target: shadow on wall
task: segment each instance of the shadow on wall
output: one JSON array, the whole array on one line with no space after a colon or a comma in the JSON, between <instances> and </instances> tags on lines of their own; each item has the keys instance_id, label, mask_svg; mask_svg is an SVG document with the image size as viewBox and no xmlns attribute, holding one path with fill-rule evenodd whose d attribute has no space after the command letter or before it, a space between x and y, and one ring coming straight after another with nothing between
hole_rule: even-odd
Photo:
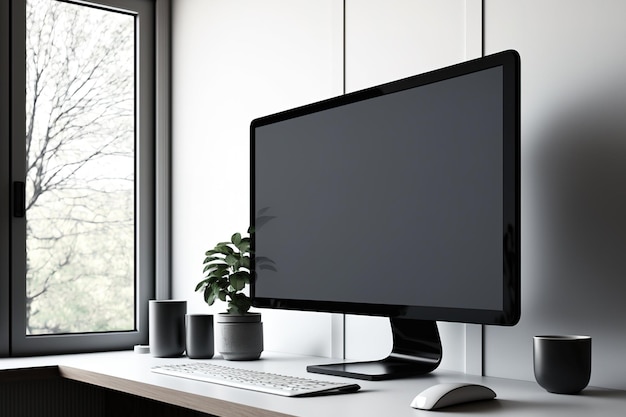
<instances>
[{"instance_id":1,"label":"shadow on wall","mask_svg":"<svg viewBox=\"0 0 626 417\"><path fill-rule=\"evenodd\" d=\"M592 334L604 328L616 336L618 326L622 338L626 338L623 331L626 320L626 222L626 93L622 87L611 91L594 92L583 101L570 101L561 109L556 111L551 123L530 147L523 169L531 170L524 177L529 183L524 188L531 196L533 214L530 229L533 255L527 259L539 264L531 268L537 276L526 277L534 283L528 296L532 301L533 315L538 314L546 318L546 329L555 328L564 331Z\"/></svg>"}]
</instances>

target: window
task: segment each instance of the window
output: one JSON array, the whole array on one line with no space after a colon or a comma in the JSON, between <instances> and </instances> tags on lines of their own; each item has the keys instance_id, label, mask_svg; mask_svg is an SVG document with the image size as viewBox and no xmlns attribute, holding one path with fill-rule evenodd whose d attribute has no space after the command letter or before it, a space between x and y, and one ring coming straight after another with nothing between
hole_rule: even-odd
<instances>
[{"instance_id":1,"label":"window","mask_svg":"<svg viewBox=\"0 0 626 417\"><path fill-rule=\"evenodd\" d=\"M135 102L134 85L135 17L129 14L51 0L26 0L26 163L25 202L26 228L26 335L134 330L134 296L135 246L134 232L135 138Z\"/></svg>"},{"instance_id":2,"label":"window","mask_svg":"<svg viewBox=\"0 0 626 417\"><path fill-rule=\"evenodd\" d=\"M157 184L155 165L157 150L167 156L166 133L156 122L156 101L168 98L156 93L155 2L150 0L104 0L94 1L26 0L14 1L2 9L3 24L10 15L10 46L0 42L0 54L10 54L10 68L0 67L0 87L7 88L9 99L2 99L0 129L11 137L10 149L2 142L2 165L11 167L0 171L0 180L11 185L2 189L2 198L11 193L10 204L0 209L9 219L0 226L11 238L0 240L0 293L10 301L10 309L0 308L0 330L2 338L11 340L0 348L0 354L31 354L124 348L147 341L147 300L155 295L156 188L164 192L159 196L166 216L167 190ZM167 229L167 219L159 222Z\"/></svg>"}]
</instances>

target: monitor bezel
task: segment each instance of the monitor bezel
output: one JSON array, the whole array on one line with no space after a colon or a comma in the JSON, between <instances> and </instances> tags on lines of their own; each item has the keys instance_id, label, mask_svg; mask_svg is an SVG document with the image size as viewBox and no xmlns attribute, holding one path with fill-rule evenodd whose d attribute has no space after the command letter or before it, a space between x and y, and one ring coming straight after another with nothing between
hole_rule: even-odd
<instances>
[{"instance_id":1,"label":"monitor bezel","mask_svg":"<svg viewBox=\"0 0 626 417\"><path fill-rule=\"evenodd\" d=\"M250 223L254 231L257 220L255 198L255 128L308 114L373 98L495 67L503 67L503 160L506 166L503 175L503 253L504 264L502 310L466 309L445 307L373 304L311 300L287 299L256 296L254 278L251 283L250 294L254 307L291 310L326 312L414 319L511 326L519 322L521 311L520 256L520 57L516 51L509 50L351 93L255 119L250 124L251 197ZM255 237L253 232L251 238L252 254L255 249ZM252 255L251 270L255 271L255 261Z\"/></svg>"}]
</instances>

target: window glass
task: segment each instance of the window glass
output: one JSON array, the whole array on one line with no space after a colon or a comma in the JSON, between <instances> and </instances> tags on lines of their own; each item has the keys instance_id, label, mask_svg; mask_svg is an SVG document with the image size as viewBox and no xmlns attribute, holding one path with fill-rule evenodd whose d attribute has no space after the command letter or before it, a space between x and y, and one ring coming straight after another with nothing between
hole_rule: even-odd
<instances>
[{"instance_id":1,"label":"window glass","mask_svg":"<svg viewBox=\"0 0 626 417\"><path fill-rule=\"evenodd\" d=\"M28 0L26 7L26 202L26 335L33 335L135 330L135 222L136 152L135 53L136 47L135 16L122 12L51 0Z\"/></svg>"}]
</instances>

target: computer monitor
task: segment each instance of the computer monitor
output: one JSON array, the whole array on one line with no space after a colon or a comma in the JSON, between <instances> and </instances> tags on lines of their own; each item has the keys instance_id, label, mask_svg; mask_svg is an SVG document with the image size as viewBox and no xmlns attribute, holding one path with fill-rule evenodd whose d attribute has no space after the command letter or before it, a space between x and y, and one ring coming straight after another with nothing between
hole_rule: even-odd
<instances>
[{"instance_id":1,"label":"computer monitor","mask_svg":"<svg viewBox=\"0 0 626 417\"><path fill-rule=\"evenodd\" d=\"M381 360L350 364L343 363L308 367L309 371L368 379L385 379L430 372L441 363L441 346L436 320L491 325L514 325L520 317L520 59L516 51L506 51L257 119L251 123L251 214L254 279L250 290L255 307L385 316L390 318L393 341L392 354Z\"/></svg>"}]
</instances>

